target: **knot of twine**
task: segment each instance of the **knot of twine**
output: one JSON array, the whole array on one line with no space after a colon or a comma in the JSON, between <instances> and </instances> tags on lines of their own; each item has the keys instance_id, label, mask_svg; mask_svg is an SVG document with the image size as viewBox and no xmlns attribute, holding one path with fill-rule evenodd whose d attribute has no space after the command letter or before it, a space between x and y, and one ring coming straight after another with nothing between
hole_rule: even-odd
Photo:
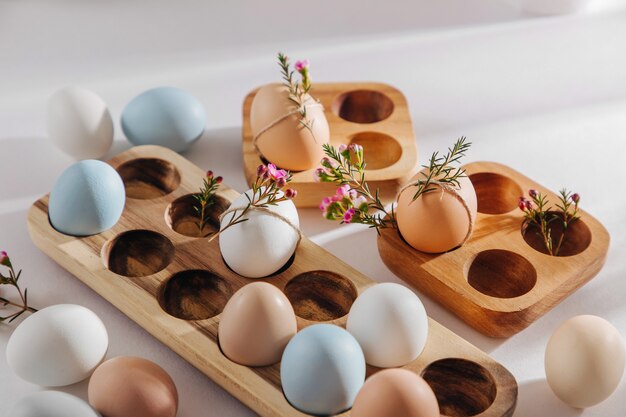
<instances>
[{"instance_id":1,"label":"knot of twine","mask_svg":"<svg viewBox=\"0 0 626 417\"><path fill-rule=\"evenodd\" d=\"M472 234L475 224L475 220L471 210L467 201L458 191L455 187L451 186L449 183L436 180L431 180L430 183L433 184L438 185L444 193L447 193L452 196L458 201L460 202L466 211L469 220L467 232L462 242L458 245L461 246L467 242L470 238ZM398 193L396 200L397 201L402 193L409 188L415 186L412 182L402 187Z\"/></svg>"},{"instance_id":2,"label":"knot of twine","mask_svg":"<svg viewBox=\"0 0 626 417\"><path fill-rule=\"evenodd\" d=\"M312 99L305 101L301 106L297 107L293 107L290 111L279 117L274 120L261 129L253 138L253 145L256 150L261 153L257 143L261 135L288 118L294 115L299 113L306 108L319 107L324 107L321 103ZM315 140L315 137L312 138Z\"/></svg>"},{"instance_id":3,"label":"knot of twine","mask_svg":"<svg viewBox=\"0 0 626 417\"><path fill-rule=\"evenodd\" d=\"M255 211L262 212L282 221L288 225L296 232L297 236L296 248L298 247L302 239L302 233L298 226L297 226L289 219L281 214L271 210L269 208L265 207L250 206L247 211ZM220 224L224 217L230 213L234 213L238 211L243 211L246 207L236 207L234 208L230 208L223 212L219 217Z\"/></svg>"}]
</instances>

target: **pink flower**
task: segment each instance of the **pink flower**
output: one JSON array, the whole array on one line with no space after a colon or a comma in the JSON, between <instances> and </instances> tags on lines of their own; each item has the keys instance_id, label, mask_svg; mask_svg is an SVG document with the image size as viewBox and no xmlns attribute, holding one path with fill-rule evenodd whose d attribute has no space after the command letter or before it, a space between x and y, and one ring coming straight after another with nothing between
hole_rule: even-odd
<instances>
[{"instance_id":1,"label":"pink flower","mask_svg":"<svg viewBox=\"0 0 626 417\"><path fill-rule=\"evenodd\" d=\"M257 167L257 175L258 177L262 177L267 171L267 167L264 165L262 164Z\"/></svg>"},{"instance_id":2,"label":"pink flower","mask_svg":"<svg viewBox=\"0 0 626 417\"><path fill-rule=\"evenodd\" d=\"M289 199L292 199L296 197L297 195L297 191L294 189L287 189L285 192L285 197Z\"/></svg>"},{"instance_id":3,"label":"pink flower","mask_svg":"<svg viewBox=\"0 0 626 417\"><path fill-rule=\"evenodd\" d=\"M525 211L526 209L526 207L525 202L520 200L518 206L520 210Z\"/></svg>"},{"instance_id":4,"label":"pink flower","mask_svg":"<svg viewBox=\"0 0 626 417\"><path fill-rule=\"evenodd\" d=\"M351 223L356 212L357 211L353 208L350 208L344 213L343 220L344 223Z\"/></svg>"},{"instance_id":5,"label":"pink flower","mask_svg":"<svg viewBox=\"0 0 626 417\"><path fill-rule=\"evenodd\" d=\"M527 210L531 210L533 209L533 205L531 201L530 200L526 200L525 202L525 206Z\"/></svg>"},{"instance_id":6,"label":"pink flower","mask_svg":"<svg viewBox=\"0 0 626 417\"><path fill-rule=\"evenodd\" d=\"M327 210L332 201L330 197L325 197L321 202L319 206L320 210L325 213Z\"/></svg>"},{"instance_id":7,"label":"pink flower","mask_svg":"<svg viewBox=\"0 0 626 417\"><path fill-rule=\"evenodd\" d=\"M352 200L352 202L353 206L360 209L365 203L366 206L367 202L367 201L365 197L363 196L359 196Z\"/></svg>"},{"instance_id":8,"label":"pink flower","mask_svg":"<svg viewBox=\"0 0 626 417\"><path fill-rule=\"evenodd\" d=\"M207 170L206 177L209 179L213 178L214 174L213 171L209 170L208 172Z\"/></svg>"},{"instance_id":9,"label":"pink flower","mask_svg":"<svg viewBox=\"0 0 626 417\"><path fill-rule=\"evenodd\" d=\"M276 182L276 186L279 188L284 188L287 183L284 177L277 179Z\"/></svg>"},{"instance_id":10,"label":"pink flower","mask_svg":"<svg viewBox=\"0 0 626 417\"><path fill-rule=\"evenodd\" d=\"M340 145L339 145L337 149L339 153L343 153L348 148L346 144L342 144Z\"/></svg>"},{"instance_id":11,"label":"pink flower","mask_svg":"<svg viewBox=\"0 0 626 417\"><path fill-rule=\"evenodd\" d=\"M314 180L318 182L322 180L322 179L326 173L326 171L322 168L317 168L314 172Z\"/></svg>"},{"instance_id":12,"label":"pink flower","mask_svg":"<svg viewBox=\"0 0 626 417\"><path fill-rule=\"evenodd\" d=\"M571 200L575 203L577 204L580 200L580 195L578 193L574 193L571 197Z\"/></svg>"},{"instance_id":13,"label":"pink flower","mask_svg":"<svg viewBox=\"0 0 626 417\"><path fill-rule=\"evenodd\" d=\"M348 196L351 189L349 185L347 184L345 184L337 188L336 193L337 196L344 197Z\"/></svg>"},{"instance_id":14,"label":"pink flower","mask_svg":"<svg viewBox=\"0 0 626 417\"><path fill-rule=\"evenodd\" d=\"M306 59L302 60L300 60L295 63L295 68L298 72L302 72L303 70L308 69L309 65L309 61Z\"/></svg>"},{"instance_id":15,"label":"pink flower","mask_svg":"<svg viewBox=\"0 0 626 417\"><path fill-rule=\"evenodd\" d=\"M215 182L218 184L222 183L223 179L223 177L221 176L219 176L215 178Z\"/></svg>"},{"instance_id":16,"label":"pink flower","mask_svg":"<svg viewBox=\"0 0 626 417\"><path fill-rule=\"evenodd\" d=\"M279 179L287 177L287 171L280 169L278 169L275 165L271 163L267 165L267 169L269 174L269 177L275 180L279 180Z\"/></svg>"},{"instance_id":17,"label":"pink flower","mask_svg":"<svg viewBox=\"0 0 626 417\"><path fill-rule=\"evenodd\" d=\"M355 143L354 143L349 146L349 148L350 150L355 153L358 153L363 151L363 147L362 146Z\"/></svg>"},{"instance_id":18,"label":"pink flower","mask_svg":"<svg viewBox=\"0 0 626 417\"><path fill-rule=\"evenodd\" d=\"M530 189L529 191L529 195L532 199L533 198L537 197L538 193L535 189Z\"/></svg>"},{"instance_id":19,"label":"pink flower","mask_svg":"<svg viewBox=\"0 0 626 417\"><path fill-rule=\"evenodd\" d=\"M9 257L6 251L1 251L0 254L0 264L5 266L9 266L11 265Z\"/></svg>"}]
</instances>

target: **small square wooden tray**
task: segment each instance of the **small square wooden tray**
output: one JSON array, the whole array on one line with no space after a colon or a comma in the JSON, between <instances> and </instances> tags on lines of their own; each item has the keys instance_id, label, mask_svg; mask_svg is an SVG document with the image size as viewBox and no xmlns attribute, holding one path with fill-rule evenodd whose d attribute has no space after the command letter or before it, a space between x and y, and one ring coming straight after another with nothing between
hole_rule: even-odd
<instances>
[{"instance_id":1,"label":"small square wooden tray","mask_svg":"<svg viewBox=\"0 0 626 417\"><path fill-rule=\"evenodd\" d=\"M31 238L39 248L142 327L261 416L305 416L286 401L280 385L280 365L253 368L235 364L222 354L217 338L221 312L230 296L241 287L256 280L242 277L230 270L221 258L218 238L209 243L195 225L192 196L202 182L205 172L174 152L157 146L134 147L108 161L120 173L126 185L127 201L120 221L111 229L97 235L79 238L58 233L50 224L48 218L48 195L35 202L29 212L28 222ZM405 368L424 376L436 392L443 414L450 416L473 415L500 417L512 415L517 400L517 385L513 376L492 358L430 318L429 337L424 352ZM330 322L344 327L350 306L360 293L374 282L304 237L291 261L277 273L263 280L283 290L294 306L299 329L318 322ZM212 214L214 220L240 194L222 185ZM377 372L376 368L368 367L368 375Z\"/></svg>"},{"instance_id":2,"label":"small square wooden tray","mask_svg":"<svg viewBox=\"0 0 626 417\"><path fill-rule=\"evenodd\" d=\"M400 188L419 171L417 149L411 120L406 99L400 91L386 84L370 82L366 83L314 83L312 95L321 102L330 128L330 143L335 146L342 144L357 143L364 147L367 163L367 178L371 187L380 189L381 199L387 203L393 201ZM317 207L323 198L334 193L335 188L333 184L316 182L314 178L314 168L306 171L294 172L291 184L298 190L298 199L294 200L297 207ZM253 144L253 136L250 123L250 109L257 90L248 94L243 103L243 153L244 173L249 186L256 178L256 168L264 162Z\"/></svg>"},{"instance_id":3,"label":"small square wooden tray","mask_svg":"<svg viewBox=\"0 0 626 417\"><path fill-rule=\"evenodd\" d=\"M439 254L427 254L411 248L396 230L384 229L378 239L378 247L382 260L395 274L444 306L480 332L493 337L508 337L524 329L596 275L602 267L608 251L610 237L606 229L594 218L582 210L580 220L571 224L561 254L566 256L551 256L541 252L542 244L532 230L522 235L523 214L518 207L518 198L534 188L545 194L553 205L559 201L557 195L507 166L495 163L478 162L465 165L466 171L476 190L478 201L478 214L473 235L465 245L450 252Z\"/></svg>"}]
</instances>

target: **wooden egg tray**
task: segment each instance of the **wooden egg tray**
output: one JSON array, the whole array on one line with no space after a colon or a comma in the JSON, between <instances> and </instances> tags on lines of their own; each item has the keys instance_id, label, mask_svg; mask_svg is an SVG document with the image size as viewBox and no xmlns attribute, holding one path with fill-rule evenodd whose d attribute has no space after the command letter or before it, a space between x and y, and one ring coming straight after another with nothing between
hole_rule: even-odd
<instances>
[{"instance_id":1,"label":"wooden egg tray","mask_svg":"<svg viewBox=\"0 0 626 417\"><path fill-rule=\"evenodd\" d=\"M545 194L553 207L558 201L557 195L512 169L498 163L478 162L464 166L476 190L478 201L478 213L472 237L465 245L447 253L429 254L417 251L408 245L396 230L385 229L378 239L378 247L382 260L395 274L444 306L480 332L493 337L508 337L524 329L596 275L602 267L607 254L610 239L607 231L596 219L582 211L579 220L571 224L560 256L551 256L543 252L543 243L533 230L522 235L524 216L518 205L518 198L534 188Z\"/></svg>"},{"instance_id":2,"label":"wooden egg tray","mask_svg":"<svg viewBox=\"0 0 626 417\"><path fill-rule=\"evenodd\" d=\"M48 218L48 195L37 201L29 211L28 224L32 239L39 248L133 320L261 416L305 416L286 401L281 389L279 365L253 368L233 363L222 354L217 338L221 312L230 296L241 287L256 280L243 278L229 269L220 256L219 238L210 243L200 236L190 201L204 178L205 172L174 152L157 146L141 146L129 150L108 161L123 177L127 190L126 206L120 221L111 229L97 235L79 238L61 234L51 227ZM428 343L420 357L404 367L424 376L438 395L442 412L448 416L474 415L500 417L512 415L517 400L517 385L513 376L501 365L469 343L431 319ZM349 309L357 295L374 282L303 236L294 257L283 269L264 280L283 290L293 304L300 329L318 322L330 322L344 327ZM223 185L219 191L213 220L240 194ZM368 375L377 372L376 368L368 367ZM177 233L174 229L192 236Z\"/></svg>"},{"instance_id":3,"label":"wooden egg tray","mask_svg":"<svg viewBox=\"0 0 626 417\"><path fill-rule=\"evenodd\" d=\"M335 146L342 144L357 143L363 147L367 163L367 177L371 188L379 188L382 201L387 203L393 201L400 188L419 171L416 143L407 102L403 94L398 90L386 84L378 83L315 83L311 94L322 103L330 129L330 143ZM298 197L294 202L297 207L317 207L323 198L335 193L335 185L328 183L319 183L314 180L314 169L293 173L292 186L298 190ZM244 173L249 186L256 178L256 170L259 165L266 162L253 145L253 136L250 123L250 109L257 90L248 94L243 103L243 151Z\"/></svg>"}]
</instances>

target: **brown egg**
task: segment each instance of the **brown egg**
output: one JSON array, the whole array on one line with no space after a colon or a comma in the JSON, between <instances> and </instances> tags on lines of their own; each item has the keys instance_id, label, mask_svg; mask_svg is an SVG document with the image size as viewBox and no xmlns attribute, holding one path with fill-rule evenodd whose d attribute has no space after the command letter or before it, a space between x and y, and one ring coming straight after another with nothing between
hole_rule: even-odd
<instances>
[{"instance_id":1,"label":"brown egg","mask_svg":"<svg viewBox=\"0 0 626 417\"><path fill-rule=\"evenodd\" d=\"M288 91L286 87L280 84L269 84L259 89L253 100L250 113L251 128L254 136L278 120L275 125L262 132L256 142L261 154L270 162L281 168L294 171L301 171L317 167L324 155L322 145L329 142L330 136L328 123L324 114L324 109L311 97L307 95L307 118L312 124L312 132L300 123L300 115L296 113L281 120L280 119L296 107L288 98Z\"/></svg>"},{"instance_id":2,"label":"brown egg","mask_svg":"<svg viewBox=\"0 0 626 417\"><path fill-rule=\"evenodd\" d=\"M284 293L274 286L265 282L257 282L246 285L233 295L226 305L221 316L218 332L220 346L224 354L233 361L248 366L266 366L279 362L287 344L297 331L296 317L292 306Z\"/></svg>"},{"instance_id":3,"label":"brown egg","mask_svg":"<svg viewBox=\"0 0 626 417\"><path fill-rule=\"evenodd\" d=\"M440 417L440 412L437 400L433 391L426 381L418 375L410 371L399 368L393 368L380 371L368 378L356 397L351 413L351 417Z\"/></svg>"},{"instance_id":4,"label":"brown egg","mask_svg":"<svg viewBox=\"0 0 626 417\"><path fill-rule=\"evenodd\" d=\"M104 417L173 417L177 414L178 398L177 390L174 383L168 374L160 367L154 363L143 358L131 357L116 357L101 364L95 371L90 380L88 390L89 403Z\"/></svg>"},{"instance_id":5,"label":"brown egg","mask_svg":"<svg viewBox=\"0 0 626 417\"><path fill-rule=\"evenodd\" d=\"M399 196L396 209L397 222L400 233L407 243L419 251L430 253L439 253L451 250L462 244L467 233L470 222L470 217L464 205L449 192L445 192L437 185L433 185L436 190L423 194L416 200L412 200L418 187L412 186L407 188ZM473 186L469 178L465 177L459 179L460 188L456 188L458 193L465 199L470 210L471 216L475 221L477 210L477 197ZM422 176L419 174L410 181L415 181Z\"/></svg>"}]
</instances>

